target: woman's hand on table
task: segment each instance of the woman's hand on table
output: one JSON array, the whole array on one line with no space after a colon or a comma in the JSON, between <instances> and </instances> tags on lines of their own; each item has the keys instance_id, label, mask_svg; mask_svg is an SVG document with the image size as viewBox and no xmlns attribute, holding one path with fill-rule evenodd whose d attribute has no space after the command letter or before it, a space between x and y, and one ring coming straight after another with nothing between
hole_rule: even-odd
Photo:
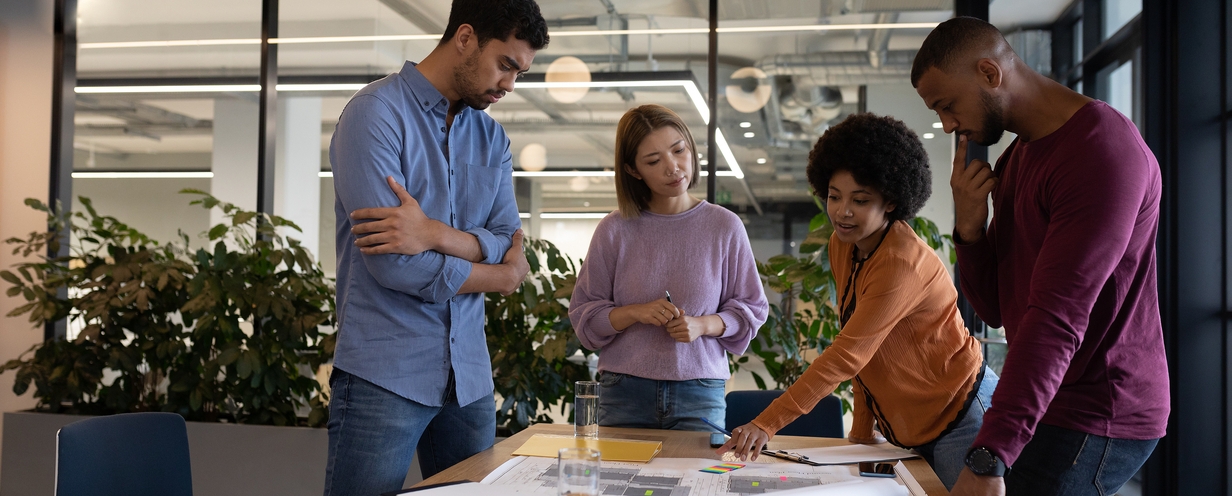
<instances>
[{"instance_id":1,"label":"woman's hand on table","mask_svg":"<svg viewBox=\"0 0 1232 496\"><path fill-rule=\"evenodd\" d=\"M749 423L732 430L730 439L715 451L718 455L722 455L730 451L742 461L748 460L755 461L762 450L771 438L770 434L753 424Z\"/></svg>"},{"instance_id":2,"label":"woman's hand on table","mask_svg":"<svg viewBox=\"0 0 1232 496\"><path fill-rule=\"evenodd\" d=\"M868 437L858 435L854 432L849 433L848 441L855 444L880 444L888 442L882 434L875 430L874 429Z\"/></svg>"}]
</instances>

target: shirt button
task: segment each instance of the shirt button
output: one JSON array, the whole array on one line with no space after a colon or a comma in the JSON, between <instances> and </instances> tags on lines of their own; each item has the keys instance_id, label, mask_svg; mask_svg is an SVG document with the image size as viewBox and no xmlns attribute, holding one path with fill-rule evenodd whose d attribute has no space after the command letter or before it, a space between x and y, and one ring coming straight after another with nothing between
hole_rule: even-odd
<instances>
[{"instance_id":1,"label":"shirt button","mask_svg":"<svg viewBox=\"0 0 1232 496\"><path fill-rule=\"evenodd\" d=\"M441 132L446 132L446 128L444 127L442 127L440 128Z\"/></svg>"}]
</instances>

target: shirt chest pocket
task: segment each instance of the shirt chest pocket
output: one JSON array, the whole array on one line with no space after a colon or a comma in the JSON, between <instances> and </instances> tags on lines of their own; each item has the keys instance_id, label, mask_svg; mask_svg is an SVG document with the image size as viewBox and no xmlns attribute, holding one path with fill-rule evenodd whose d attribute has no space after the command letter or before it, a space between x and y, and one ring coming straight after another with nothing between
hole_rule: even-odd
<instances>
[{"instance_id":1,"label":"shirt chest pocket","mask_svg":"<svg viewBox=\"0 0 1232 496\"><path fill-rule=\"evenodd\" d=\"M498 192L502 171L498 168L466 164L463 168L463 178L462 191L464 195L459 203L464 223L463 229L468 229L485 226L489 217Z\"/></svg>"}]
</instances>

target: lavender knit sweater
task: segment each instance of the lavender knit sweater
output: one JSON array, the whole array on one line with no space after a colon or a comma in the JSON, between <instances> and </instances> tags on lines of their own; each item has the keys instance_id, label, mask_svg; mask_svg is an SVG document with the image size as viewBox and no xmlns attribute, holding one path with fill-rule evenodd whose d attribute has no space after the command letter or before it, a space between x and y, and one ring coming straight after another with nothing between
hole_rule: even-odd
<instances>
[{"instance_id":1,"label":"lavender knit sweater","mask_svg":"<svg viewBox=\"0 0 1232 496\"><path fill-rule=\"evenodd\" d=\"M581 343L589 349L600 350L599 370L627 374L648 379L676 381L705 378L727 379L730 375L725 351L741 355L767 317L768 306L745 229L738 216L721 207L704 202L687 211L673 216L644 212L636 219L624 219L615 211L598 224L576 284L568 313ZM691 343L678 343L660 326L636 323L621 332L614 331L608 316L615 307L649 302L664 297L664 290L670 291L673 303L690 316L720 315L727 328L721 337L702 337Z\"/></svg>"}]
</instances>

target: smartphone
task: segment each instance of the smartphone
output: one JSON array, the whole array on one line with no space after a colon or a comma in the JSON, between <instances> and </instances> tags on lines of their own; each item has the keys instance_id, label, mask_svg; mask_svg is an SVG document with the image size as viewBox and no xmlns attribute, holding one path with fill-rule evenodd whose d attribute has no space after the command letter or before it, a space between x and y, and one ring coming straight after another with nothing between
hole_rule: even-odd
<instances>
[{"instance_id":1,"label":"smartphone","mask_svg":"<svg viewBox=\"0 0 1232 496\"><path fill-rule=\"evenodd\" d=\"M893 463L860 462L858 465L859 475L867 477L879 477L892 478L896 477L895 466Z\"/></svg>"},{"instance_id":2,"label":"smartphone","mask_svg":"<svg viewBox=\"0 0 1232 496\"><path fill-rule=\"evenodd\" d=\"M709 443L710 447L715 448L721 447L727 441L727 437L722 433L715 432L710 434Z\"/></svg>"}]
</instances>

